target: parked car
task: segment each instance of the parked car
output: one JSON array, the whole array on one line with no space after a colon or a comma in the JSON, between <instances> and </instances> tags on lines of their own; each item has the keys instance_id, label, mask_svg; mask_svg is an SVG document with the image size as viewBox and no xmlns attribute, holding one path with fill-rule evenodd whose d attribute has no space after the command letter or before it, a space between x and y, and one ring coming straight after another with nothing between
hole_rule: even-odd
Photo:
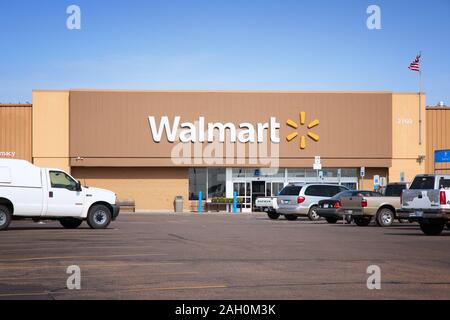
<instances>
[{"instance_id":1,"label":"parked car","mask_svg":"<svg viewBox=\"0 0 450 320\"><path fill-rule=\"evenodd\" d=\"M283 188L277 197L278 205L277 213L285 216L286 220L295 220L300 216L307 216L310 220L315 221L321 219L317 212L318 206L318 201L328 199L343 191L348 190L346 187L332 184L290 184Z\"/></svg>"},{"instance_id":2,"label":"parked car","mask_svg":"<svg viewBox=\"0 0 450 320\"><path fill-rule=\"evenodd\" d=\"M401 209L397 211L397 215L402 218L415 222L419 222L422 232L427 235L437 235L441 234L446 225L450 230L450 175L430 174L432 175L420 175L416 176L408 190L404 190L401 199L402 204Z\"/></svg>"},{"instance_id":3,"label":"parked car","mask_svg":"<svg viewBox=\"0 0 450 320\"><path fill-rule=\"evenodd\" d=\"M353 217L353 221L359 226L368 226L372 220L374 218L378 226L385 227L391 226L396 218L396 212L400 207L400 197L389 197L373 191L362 191L354 196L349 196L341 198L342 209L346 215L350 215Z\"/></svg>"},{"instance_id":4,"label":"parked car","mask_svg":"<svg viewBox=\"0 0 450 320\"><path fill-rule=\"evenodd\" d=\"M6 230L10 224L11 220L29 218L36 220L58 220L64 228L77 228L85 220L92 229L102 229L108 227L111 221L115 220L119 214L120 209L116 204L116 195L110 191L96 188L82 187L81 183L62 170L58 169L39 168L24 160L0 159L0 230Z\"/></svg>"},{"instance_id":5,"label":"parked car","mask_svg":"<svg viewBox=\"0 0 450 320\"><path fill-rule=\"evenodd\" d=\"M363 191L347 190L337 194L329 199L319 201L318 204L319 208L317 210L318 215L323 218L325 218L328 223L333 224L337 222L338 220L342 220L345 216L346 222L351 223L352 219L352 215L345 215L345 212L342 209L342 205L341 201L343 197L352 196L356 196Z\"/></svg>"},{"instance_id":6,"label":"parked car","mask_svg":"<svg viewBox=\"0 0 450 320\"><path fill-rule=\"evenodd\" d=\"M276 197L260 197L262 198L257 198L255 202L255 205L260 211L267 212L269 218L275 220L279 218L280 214L277 213L278 206L277 199Z\"/></svg>"}]
</instances>

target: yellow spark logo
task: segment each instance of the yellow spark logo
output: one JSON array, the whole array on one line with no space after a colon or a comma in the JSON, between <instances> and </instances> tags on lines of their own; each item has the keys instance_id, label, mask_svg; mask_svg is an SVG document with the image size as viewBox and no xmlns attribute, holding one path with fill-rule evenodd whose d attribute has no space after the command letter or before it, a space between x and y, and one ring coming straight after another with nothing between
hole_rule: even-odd
<instances>
[{"instance_id":1,"label":"yellow spark logo","mask_svg":"<svg viewBox=\"0 0 450 320\"><path fill-rule=\"evenodd\" d=\"M316 134L311 131L308 131L307 136L311 139L316 142L318 142L320 138L319 135ZM288 119L286 123L288 126L294 129L298 129L299 125L294 121L290 119ZM300 138L300 142L299 147L302 150L306 148L306 136L302 135ZM311 129L319 125L320 123L318 119L315 119L307 125L307 129ZM287 141L290 142L294 140L300 134L297 132L293 132L286 137ZM302 126L305 125L306 121L306 112L300 112L300 123Z\"/></svg>"}]
</instances>

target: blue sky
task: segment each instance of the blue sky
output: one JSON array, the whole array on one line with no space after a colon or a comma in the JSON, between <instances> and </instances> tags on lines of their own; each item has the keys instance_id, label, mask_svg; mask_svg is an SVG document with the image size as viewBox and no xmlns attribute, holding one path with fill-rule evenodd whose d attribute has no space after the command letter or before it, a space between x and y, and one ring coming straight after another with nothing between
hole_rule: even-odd
<instances>
[{"instance_id":1,"label":"blue sky","mask_svg":"<svg viewBox=\"0 0 450 320\"><path fill-rule=\"evenodd\" d=\"M401 0L378 1L346 0L308 1L290 0L73 0L0 1L0 30L1 34L0 67L0 103L31 101L31 89L99 88L106 89L245 89L304 90L371 90L418 91L418 75L406 68L419 51L423 52L423 81L429 106L442 100L450 105L450 24L448 18L450 11L450 0L415 1ZM82 14L82 30L67 30L66 25L66 8L72 4L80 5ZM373 3L381 7L382 30L370 30L366 27L367 7Z\"/></svg>"}]
</instances>

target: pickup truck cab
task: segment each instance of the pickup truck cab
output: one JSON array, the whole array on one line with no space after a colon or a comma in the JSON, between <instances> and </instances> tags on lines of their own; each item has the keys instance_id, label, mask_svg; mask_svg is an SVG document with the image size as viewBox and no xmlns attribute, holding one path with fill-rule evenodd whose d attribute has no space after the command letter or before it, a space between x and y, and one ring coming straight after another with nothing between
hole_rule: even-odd
<instances>
[{"instance_id":1,"label":"pickup truck cab","mask_svg":"<svg viewBox=\"0 0 450 320\"><path fill-rule=\"evenodd\" d=\"M348 196L341 199L342 208L341 211L346 215L351 215L356 225L361 226L368 226L374 217L378 226L385 227L391 226L396 218L396 210L400 208L400 197L388 197L373 191L361 191L355 196Z\"/></svg>"},{"instance_id":2,"label":"pickup truck cab","mask_svg":"<svg viewBox=\"0 0 450 320\"><path fill-rule=\"evenodd\" d=\"M450 175L434 174L428 175L417 175L413 181L409 190L404 190L401 198L402 202L401 209L397 210L397 215L402 218L415 222L419 222L422 232L428 235L437 235L441 234L446 224L449 229L450 227Z\"/></svg>"},{"instance_id":3,"label":"pickup truck cab","mask_svg":"<svg viewBox=\"0 0 450 320\"><path fill-rule=\"evenodd\" d=\"M0 159L0 230L6 230L13 219L58 220L63 227L71 229L76 228L85 220L91 228L96 229L107 228L111 221L115 220L119 213L120 209L116 204L116 195L110 191L96 188L82 187L81 183L65 172L59 169L39 168L28 162L23 160Z\"/></svg>"}]
</instances>

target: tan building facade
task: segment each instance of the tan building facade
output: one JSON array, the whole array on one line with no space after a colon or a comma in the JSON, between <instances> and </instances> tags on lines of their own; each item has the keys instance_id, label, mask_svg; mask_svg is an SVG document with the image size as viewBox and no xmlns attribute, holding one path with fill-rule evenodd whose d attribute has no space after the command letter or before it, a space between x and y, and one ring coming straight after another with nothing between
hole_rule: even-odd
<instances>
[{"instance_id":1,"label":"tan building facade","mask_svg":"<svg viewBox=\"0 0 450 320\"><path fill-rule=\"evenodd\" d=\"M434 163L434 153L438 150L450 150L450 108L446 107L429 107L426 112L427 114L427 131L426 135L427 139L427 150L426 173L433 173L436 168L436 172L450 174L450 163Z\"/></svg>"},{"instance_id":2,"label":"tan building facade","mask_svg":"<svg viewBox=\"0 0 450 320\"><path fill-rule=\"evenodd\" d=\"M186 211L195 208L200 190L204 199L208 201L215 197L232 197L235 190L250 205L255 196L274 195L285 183L323 181L372 190L374 175L385 177L387 181L398 182L402 176L407 182L416 174L425 172L426 130L425 96L414 93L368 92L178 91L103 91L87 90L47 91L35 90L33 94L32 150L34 164L65 169L85 184L114 190L122 200L134 200L138 210L172 210L175 195L184 196ZM313 170L314 156L321 156L322 171ZM360 177L361 166L365 168L365 178Z\"/></svg>"},{"instance_id":3,"label":"tan building facade","mask_svg":"<svg viewBox=\"0 0 450 320\"><path fill-rule=\"evenodd\" d=\"M0 157L4 158L23 159L28 161L32 161L32 105L0 105Z\"/></svg>"}]
</instances>

